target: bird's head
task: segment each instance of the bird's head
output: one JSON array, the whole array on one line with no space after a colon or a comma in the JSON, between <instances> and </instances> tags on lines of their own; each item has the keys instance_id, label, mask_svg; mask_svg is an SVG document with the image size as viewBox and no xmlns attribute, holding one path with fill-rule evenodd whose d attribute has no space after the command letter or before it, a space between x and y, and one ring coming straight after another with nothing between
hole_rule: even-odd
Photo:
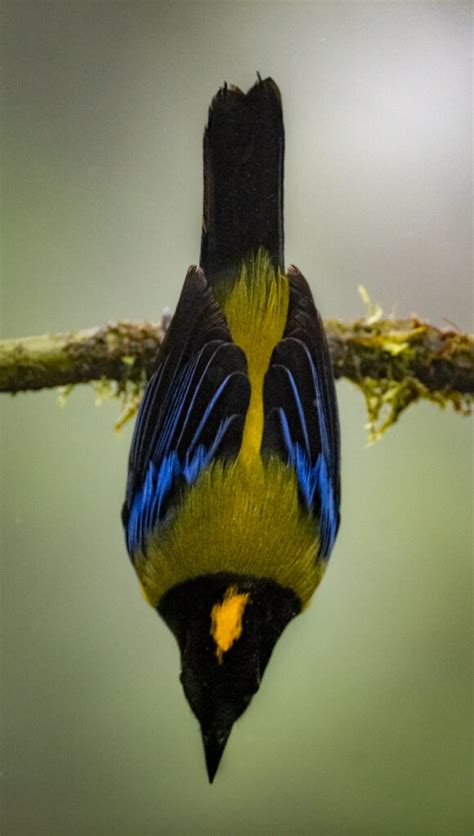
<instances>
[{"instance_id":1,"label":"bird's head","mask_svg":"<svg viewBox=\"0 0 474 836\"><path fill-rule=\"evenodd\" d=\"M300 604L296 594L270 580L221 573L188 581L171 589L160 602L159 611L177 638L181 653L181 680L186 697L201 726L209 780L212 782L234 722L244 712L260 685L262 676L276 642L286 625L300 610Z\"/></svg>"}]
</instances>

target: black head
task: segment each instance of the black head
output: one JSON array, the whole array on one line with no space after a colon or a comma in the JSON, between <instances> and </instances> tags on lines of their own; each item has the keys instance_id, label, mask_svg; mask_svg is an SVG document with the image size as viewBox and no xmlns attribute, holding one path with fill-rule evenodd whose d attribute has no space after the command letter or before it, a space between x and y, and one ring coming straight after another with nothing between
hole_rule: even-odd
<instances>
[{"instance_id":1,"label":"black head","mask_svg":"<svg viewBox=\"0 0 474 836\"><path fill-rule=\"evenodd\" d=\"M198 578L176 586L164 596L158 608L160 613L177 638L181 653L181 679L186 697L201 726L209 780L212 782L234 722L244 712L260 685L262 676L276 642L286 625L300 610L300 603L295 593L269 580L221 573Z\"/></svg>"}]
</instances>

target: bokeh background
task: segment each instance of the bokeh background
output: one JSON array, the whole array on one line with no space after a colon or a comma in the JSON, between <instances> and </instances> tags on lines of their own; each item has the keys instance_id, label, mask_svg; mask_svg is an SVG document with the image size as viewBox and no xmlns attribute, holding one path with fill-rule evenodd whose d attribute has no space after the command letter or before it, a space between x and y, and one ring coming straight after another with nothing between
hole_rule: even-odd
<instances>
[{"instance_id":1,"label":"bokeh background","mask_svg":"<svg viewBox=\"0 0 474 836\"><path fill-rule=\"evenodd\" d=\"M141 597L125 552L119 516L132 426L114 435L117 403L95 407L92 388L77 388L61 410L55 391L2 398L2 833L6 836L213 834L287 834L329 836L468 836L473 830L471 811L471 429L469 420L431 405L415 405L378 445L367 448L363 397L349 383L338 383L343 439L343 521L330 569L309 611L291 625L281 639L253 705L235 727L214 785L207 784L198 727L180 691L178 651L172 636ZM210 99L225 79L248 89L257 73L273 76L282 89L286 127L286 257L308 275L323 315L349 318L363 312L356 285L361 282L388 313L418 313L441 325L446 317L462 329L471 329L471 3L145 2L6 0L2 3L3 125L3 336L17 336L96 325L114 318L157 319L165 305L174 308L187 267L198 258L201 215L201 138Z\"/></svg>"}]
</instances>

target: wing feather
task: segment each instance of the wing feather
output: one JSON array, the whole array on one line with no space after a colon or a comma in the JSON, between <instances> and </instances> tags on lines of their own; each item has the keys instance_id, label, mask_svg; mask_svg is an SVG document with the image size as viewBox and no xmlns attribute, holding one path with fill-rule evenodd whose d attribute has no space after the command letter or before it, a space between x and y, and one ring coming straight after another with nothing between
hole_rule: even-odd
<instances>
[{"instance_id":1,"label":"wing feather","mask_svg":"<svg viewBox=\"0 0 474 836\"><path fill-rule=\"evenodd\" d=\"M245 354L232 341L224 316L205 280L202 270L193 267L188 273L176 312L165 340L158 354L155 369L147 386L137 419L131 447L126 498L122 514L130 557L144 548L148 536L172 511L184 487L195 481L202 469L217 457L233 458L239 450L250 393Z\"/></svg>"},{"instance_id":2,"label":"wing feather","mask_svg":"<svg viewBox=\"0 0 474 836\"><path fill-rule=\"evenodd\" d=\"M339 426L334 381L327 342L321 318L314 305L310 289L306 281L296 268L291 268L288 274L290 282L290 302L288 318L283 338L274 350L264 386L265 425L262 446L263 453L283 456L295 470L302 499L309 511L314 514L320 531L320 557L329 557L338 529L340 493L339 464L340 459Z\"/></svg>"}]
</instances>

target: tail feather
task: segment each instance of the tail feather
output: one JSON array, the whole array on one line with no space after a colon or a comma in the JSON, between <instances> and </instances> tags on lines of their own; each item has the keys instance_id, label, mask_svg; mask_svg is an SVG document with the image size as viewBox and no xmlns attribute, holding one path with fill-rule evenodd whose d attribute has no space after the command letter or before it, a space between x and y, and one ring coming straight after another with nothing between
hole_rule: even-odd
<instances>
[{"instance_id":1,"label":"tail feather","mask_svg":"<svg viewBox=\"0 0 474 836\"><path fill-rule=\"evenodd\" d=\"M204 204L200 262L211 284L227 279L239 270L244 258L261 248L266 249L274 266L284 268L283 196L284 134L280 92L271 78L259 80L246 95L239 88L232 86L222 88L213 99L209 112L209 118L204 137Z\"/></svg>"}]
</instances>

